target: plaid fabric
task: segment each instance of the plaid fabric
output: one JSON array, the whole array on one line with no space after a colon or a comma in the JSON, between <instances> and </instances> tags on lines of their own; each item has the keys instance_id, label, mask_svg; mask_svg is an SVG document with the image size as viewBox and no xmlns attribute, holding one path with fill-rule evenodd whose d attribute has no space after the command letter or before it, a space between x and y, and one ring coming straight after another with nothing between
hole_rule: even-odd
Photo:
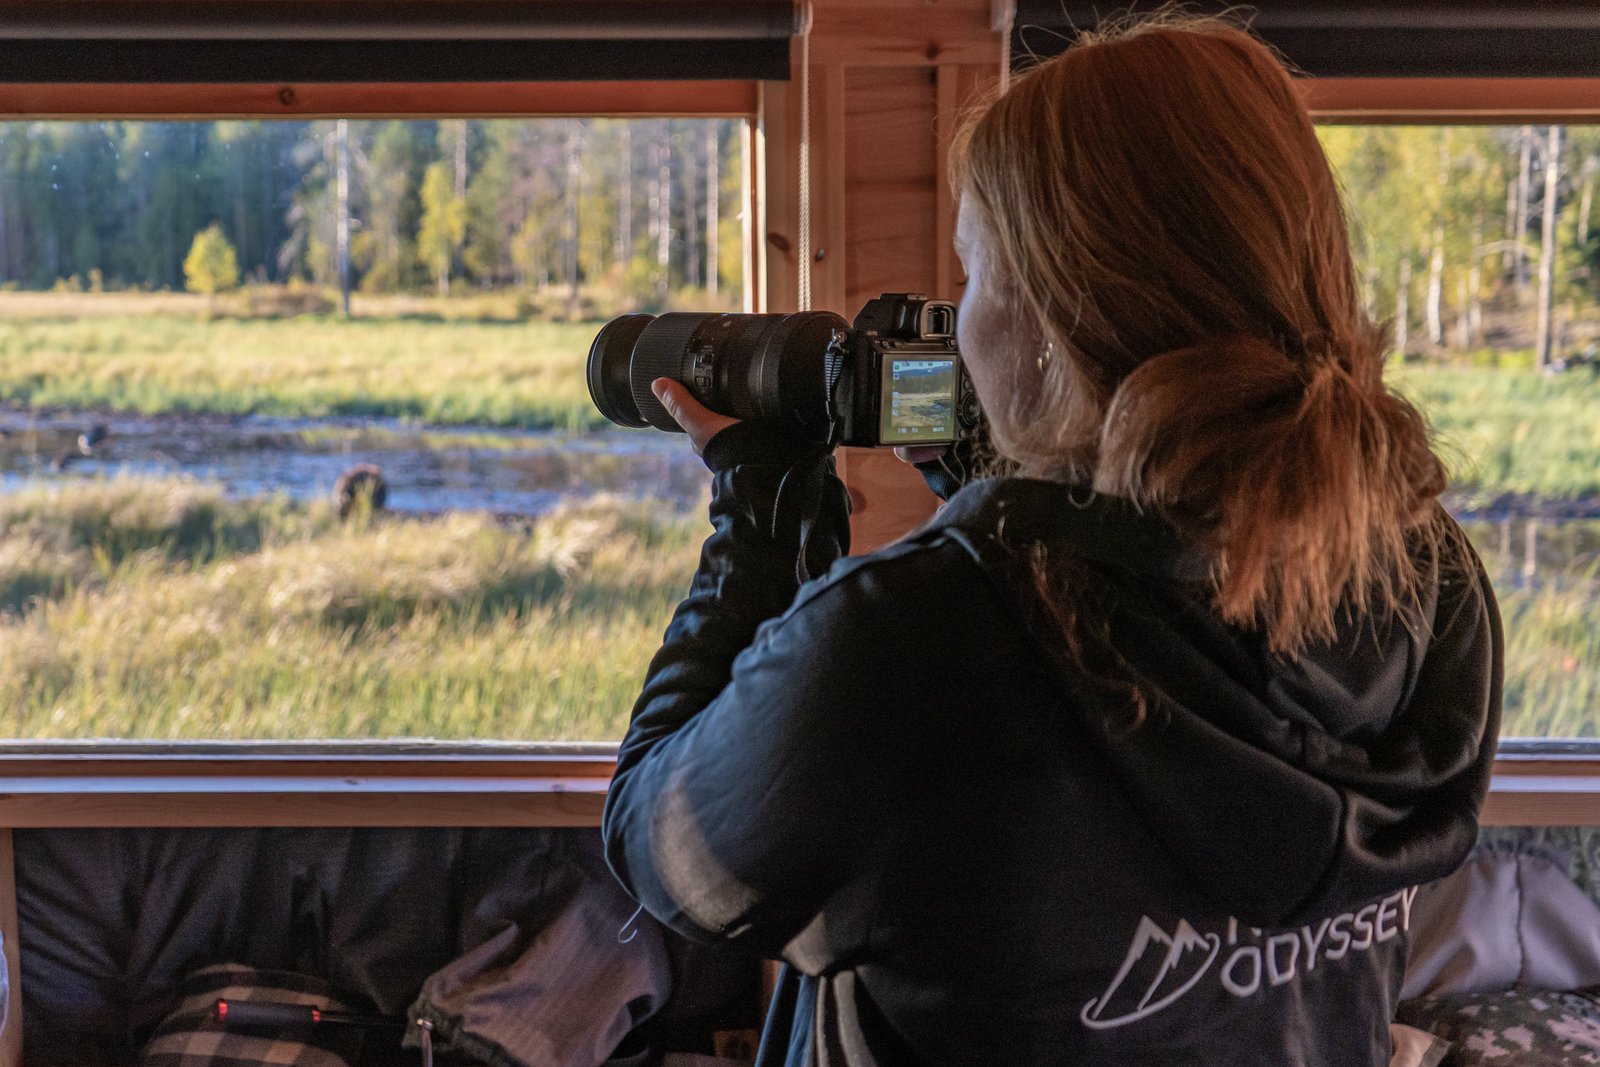
<instances>
[{"instance_id":1,"label":"plaid fabric","mask_svg":"<svg viewBox=\"0 0 1600 1067\"><path fill-rule=\"evenodd\" d=\"M316 1005L329 1010L349 1010L331 995L327 983L317 978L292 972L261 970L234 964L221 964L194 972L184 981L179 1006L159 1025L140 1057L139 1067L348 1067L360 1045L361 1034L351 1028L331 1025L270 1033L225 1027L213 1018L216 1000Z\"/></svg>"}]
</instances>

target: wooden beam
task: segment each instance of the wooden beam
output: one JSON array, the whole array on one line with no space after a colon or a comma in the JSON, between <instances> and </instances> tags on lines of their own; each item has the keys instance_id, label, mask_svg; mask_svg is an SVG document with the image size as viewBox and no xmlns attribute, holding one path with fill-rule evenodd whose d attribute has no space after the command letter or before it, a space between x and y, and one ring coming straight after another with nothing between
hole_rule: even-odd
<instances>
[{"instance_id":1,"label":"wooden beam","mask_svg":"<svg viewBox=\"0 0 1600 1067\"><path fill-rule=\"evenodd\" d=\"M434 761L412 759L318 762L276 755L253 759L125 755L112 759L8 761L0 769L0 827L446 826L598 827L615 760L611 754L537 761L478 759L465 755ZM1600 825L1600 756L1507 756L1496 761L1493 782L1483 817L1484 825ZM4 932L4 879L8 868L0 855L0 932ZM0 852L10 837L0 829Z\"/></svg>"},{"instance_id":2,"label":"wooden beam","mask_svg":"<svg viewBox=\"0 0 1600 1067\"><path fill-rule=\"evenodd\" d=\"M1600 826L1600 756L1577 756L1503 755L1496 760L1491 790L1481 819L1485 825L1550 826Z\"/></svg>"},{"instance_id":3,"label":"wooden beam","mask_svg":"<svg viewBox=\"0 0 1600 1067\"><path fill-rule=\"evenodd\" d=\"M472 827L599 827L603 810L606 781L469 783L433 780L389 783L388 790L374 790L371 783L353 780L342 791L298 780L188 779L165 782L144 777L137 780L97 779L61 779L31 790L17 790L13 782L0 781L0 825L16 828L59 827L342 827L387 826Z\"/></svg>"},{"instance_id":4,"label":"wooden beam","mask_svg":"<svg viewBox=\"0 0 1600 1067\"><path fill-rule=\"evenodd\" d=\"M850 65L891 66L931 66L945 64L998 64L999 40L991 25L990 0L870 0L813 0L813 55Z\"/></svg>"},{"instance_id":5,"label":"wooden beam","mask_svg":"<svg viewBox=\"0 0 1600 1067\"><path fill-rule=\"evenodd\" d=\"M0 115L16 118L260 118L496 116L730 117L753 116L759 107L756 82L724 81L614 82L528 82L493 83L209 84L37 84L0 83Z\"/></svg>"},{"instance_id":6,"label":"wooden beam","mask_svg":"<svg viewBox=\"0 0 1600 1067\"><path fill-rule=\"evenodd\" d=\"M598 826L604 797L615 768L615 753L608 746L547 753L455 751L433 755L406 750L404 745L331 746L290 752L266 744L257 756L246 746L125 744L105 753L0 751L0 827L119 826Z\"/></svg>"},{"instance_id":7,"label":"wooden beam","mask_svg":"<svg viewBox=\"0 0 1600 1067\"><path fill-rule=\"evenodd\" d=\"M1443 122L1513 124L1533 122L1585 122L1600 118L1600 79L1576 78L1477 79L1467 78L1330 78L1301 80L1300 85L1307 104L1317 121L1371 123L1439 123Z\"/></svg>"}]
</instances>

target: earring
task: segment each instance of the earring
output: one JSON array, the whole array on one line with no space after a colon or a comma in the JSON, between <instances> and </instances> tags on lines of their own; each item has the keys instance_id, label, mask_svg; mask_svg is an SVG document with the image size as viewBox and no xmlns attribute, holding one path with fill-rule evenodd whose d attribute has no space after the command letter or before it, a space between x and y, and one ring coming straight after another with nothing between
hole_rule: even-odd
<instances>
[{"instance_id":1,"label":"earring","mask_svg":"<svg viewBox=\"0 0 1600 1067\"><path fill-rule=\"evenodd\" d=\"M1036 366L1039 372L1043 373L1053 357L1053 341L1047 341L1043 351L1036 358Z\"/></svg>"}]
</instances>

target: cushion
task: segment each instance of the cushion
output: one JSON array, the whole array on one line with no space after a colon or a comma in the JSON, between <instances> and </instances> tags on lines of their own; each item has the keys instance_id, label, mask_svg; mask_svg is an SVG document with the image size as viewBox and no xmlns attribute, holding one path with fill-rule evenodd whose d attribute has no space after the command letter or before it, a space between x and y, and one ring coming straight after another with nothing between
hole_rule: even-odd
<instances>
[{"instance_id":1,"label":"cushion","mask_svg":"<svg viewBox=\"0 0 1600 1067\"><path fill-rule=\"evenodd\" d=\"M1600 984L1600 907L1575 885L1555 858L1538 851L1480 846L1453 875L1421 888L1413 906L1403 1000L1423 996L1462 996L1508 990L1515 986L1557 991L1567 991Z\"/></svg>"},{"instance_id":2,"label":"cushion","mask_svg":"<svg viewBox=\"0 0 1600 1067\"><path fill-rule=\"evenodd\" d=\"M1392 1052L1389 1067L1437 1067L1452 1048L1449 1041L1425 1031L1401 1024L1390 1024Z\"/></svg>"},{"instance_id":3,"label":"cushion","mask_svg":"<svg viewBox=\"0 0 1600 1067\"><path fill-rule=\"evenodd\" d=\"M1465 998L1427 997L1401 1004L1398 1013L1401 1023L1425 1030L1450 1040L1454 1048L1444 1063L1449 1067L1569 1067L1576 1064L1600 1064L1600 999L1596 992L1543 992L1531 990L1513 990L1479 994Z\"/></svg>"}]
</instances>

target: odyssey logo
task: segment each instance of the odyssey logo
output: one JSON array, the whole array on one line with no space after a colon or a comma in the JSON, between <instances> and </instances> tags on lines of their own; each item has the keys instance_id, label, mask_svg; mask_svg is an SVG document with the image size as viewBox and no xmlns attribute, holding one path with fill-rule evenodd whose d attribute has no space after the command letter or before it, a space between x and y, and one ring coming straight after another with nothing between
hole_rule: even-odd
<instances>
[{"instance_id":1,"label":"odyssey logo","mask_svg":"<svg viewBox=\"0 0 1600 1067\"><path fill-rule=\"evenodd\" d=\"M1322 919L1295 929L1268 934L1230 919L1218 932L1202 932L1181 918L1170 934L1151 918L1142 916L1122 964L1103 993L1084 1004L1079 1019L1092 1029L1110 1029L1135 1023L1168 1008L1213 973L1225 992L1239 999L1289 983L1326 961L1339 961L1354 952L1364 952L1407 931L1417 886L1389 895L1358 910Z\"/></svg>"}]
</instances>

